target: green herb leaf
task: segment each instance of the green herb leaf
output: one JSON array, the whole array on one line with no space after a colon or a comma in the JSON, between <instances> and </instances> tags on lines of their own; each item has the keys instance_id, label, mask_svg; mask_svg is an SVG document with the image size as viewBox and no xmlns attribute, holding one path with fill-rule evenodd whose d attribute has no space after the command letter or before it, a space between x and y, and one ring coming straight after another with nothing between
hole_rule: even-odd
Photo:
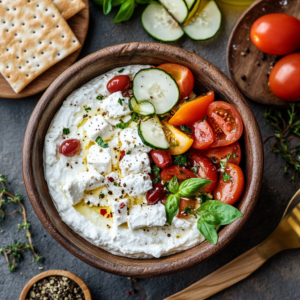
<instances>
[{"instance_id":1,"label":"green herb leaf","mask_svg":"<svg viewBox=\"0 0 300 300\"><path fill-rule=\"evenodd\" d=\"M99 196L102 198L104 198L105 195L102 193L101 192Z\"/></svg>"},{"instance_id":2,"label":"green herb leaf","mask_svg":"<svg viewBox=\"0 0 300 300\"><path fill-rule=\"evenodd\" d=\"M236 158L236 154L235 151L232 155L232 158L235 159Z\"/></svg>"},{"instance_id":3,"label":"green herb leaf","mask_svg":"<svg viewBox=\"0 0 300 300\"><path fill-rule=\"evenodd\" d=\"M103 141L102 137L98 136L96 139L96 143L103 148L108 148L108 144Z\"/></svg>"},{"instance_id":4,"label":"green herb leaf","mask_svg":"<svg viewBox=\"0 0 300 300\"><path fill-rule=\"evenodd\" d=\"M184 212L186 214L191 214L195 216L197 216L194 211L195 208L192 206L188 207L185 207Z\"/></svg>"},{"instance_id":5,"label":"green herb leaf","mask_svg":"<svg viewBox=\"0 0 300 300\"><path fill-rule=\"evenodd\" d=\"M169 195L166 201L165 207L166 211L167 220L170 225L172 224L172 221L174 217L178 214L179 210L180 200L180 196L177 194L172 194L170 195Z\"/></svg>"},{"instance_id":6,"label":"green herb leaf","mask_svg":"<svg viewBox=\"0 0 300 300\"><path fill-rule=\"evenodd\" d=\"M119 70L118 73L124 73L122 72L126 69L123 68Z\"/></svg>"},{"instance_id":7,"label":"green herb leaf","mask_svg":"<svg viewBox=\"0 0 300 300\"><path fill-rule=\"evenodd\" d=\"M120 123L116 124L117 129L118 128L123 129L127 128L130 124L131 120L129 120L129 121L125 123L121 120L120 119Z\"/></svg>"},{"instance_id":8,"label":"green herb leaf","mask_svg":"<svg viewBox=\"0 0 300 300\"><path fill-rule=\"evenodd\" d=\"M103 12L105 15L109 14L112 8L112 0L104 0L103 3Z\"/></svg>"},{"instance_id":9,"label":"green herb leaf","mask_svg":"<svg viewBox=\"0 0 300 300\"><path fill-rule=\"evenodd\" d=\"M98 100L103 100L104 96L100 95L99 95L95 98Z\"/></svg>"},{"instance_id":10,"label":"green herb leaf","mask_svg":"<svg viewBox=\"0 0 300 300\"><path fill-rule=\"evenodd\" d=\"M205 122L207 118L207 116L201 121L204 122Z\"/></svg>"},{"instance_id":11,"label":"green herb leaf","mask_svg":"<svg viewBox=\"0 0 300 300\"><path fill-rule=\"evenodd\" d=\"M130 155L132 151L129 150L125 153L129 155L129 153Z\"/></svg>"},{"instance_id":12,"label":"green herb leaf","mask_svg":"<svg viewBox=\"0 0 300 300\"><path fill-rule=\"evenodd\" d=\"M197 197L199 201L200 204L202 204L206 202L207 201L211 200L211 199L207 194L206 192L201 192L203 193L200 193Z\"/></svg>"},{"instance_id":13,"label":"green herb leaf","mask_svg":"<svg viewBox=\"0 0 300 300\"><path fill-rule=\"evenodd\" d=\"M170 181L168 185L168 188L170 192L175 194L177 193L179 189L179 185L178 180L176 176L174 176Z\"/></svg>"},{"instance_id":14,"label":"green herb leaf","mask_svg":"<svg viewBox=\"0 0 300 300\"><path fill-rule=\"evenodd\" d=\"M157 4L157 1L149 0L135 0L136 3L141 4Z\"/></svg>"},{"instance_id":15,"label":"green herb leaf","mask_svg":"<svg viewBox=\"0 0 300 300\"><path fill-rule=\"evenodd\" d=\"M197 227L198 229L201 233L207 240L213 244L217 245L218 237L217 232L214 225L210 225L200 218L197 223Z\"/></svg>"},{"instance_id":16,"label":"green herb leaf","mask_svg":"<svg viewBox=\"0 0 300 300\"><path fill-rule=\"evenodd\" d=\"M152 165L152 172L155 176L156 177L160 177L160 168L158 166L154 165Z\"/></svg>"},{"instance_id":17,"label":"green herb leaf","mask_svg":"<svg viewBox=\"0 0 300 300\"><path fill-rule=\"evenodd\" d=\"M168 117L166 116L158 116L159 120L162 121L166 119Z\"/></svg>"},{"instance_id":18,"label":"green herb leaf","mask_svg":"<svg viewBox=\"0 0 300 300\"><path fill-rule=\"evenodd\" d=\"M180 167L184 166L187 163L188 153L187 151L186 153L179 155L174 156L173 163L174 164L179 166Z\"/></svg>"},{"instance_id":19,"label":"green herb leaf","mask_svg":"<svg viewBox=\"0 0 300 300\"><path fill-rule=\"evenodd\" d=\"M180 127L181 131L185 133L192 134L193 132L190 128L185 125L180 125Z\"/></svg>"},{"instance_id":20,"label":"green herb leaf","mask_svg":"<svg viewBox=\"0 0 300 300\"><path fill-rule=\"evenodd\" d=\"M118 103L121 105L123 105L123 101L125 101L125 99L123 99L119 98Z\"/></svg>"},{"instance_id":21,"label":"green herb leaf","mask_svg":"<svg viewBox=\"0 0 300 300\"><path fill-rule=\"evenodd\" d=\"M228 173L224 172L223 174L222 172L222 176L223 180L225 183L229 181L233 181L233 179Z\"/></svg>"},{"instance_id":22,"label":"green herb leaf","mask_svg":"<svg viewBox=\"0 0 300 300\"><path fill-rule=\"evenodd\" d=\"M135 1L133 0L127 0L122 4L118 13L113 22L115 23L119 23L120 22L129 20L132 15L134 11L135 5Z\"/></svg>"},{"instance_id":23,"label":"green herb leaf","mask_svg":"<svg viewBox=\"0 0 300 300\"><path fill-rule=\"evenodd\" d=\"M63 133L64 135L68 135L70 132L69 128L63 128Z\"/></svg>"},{"instance_id":24,"label":"green herb leaf","mask_svg":"<svg viewBox=\"0 0 300 300\"><path fill-rule=\"evenodd\" d=\"M116 182L112 183L115 185L113 186L118 186L118 183Z\"/></svg>"},{"instance_id":25,"label":"green herb leaf","mask_svg":"<svg viewBox=\"0 0 300 300\"><path fill-rule=\"evenodd\" d=\"M221 167L220 172L223 172L221 173L225 172L226 166L229 159L231 155L230 153L229 153L226 158L225 160L221 160L220 163Z\"/></svg>"},{"instance_id":26,"label":"green herb leaf","mask_svg":"<svg viewBox=\"0 0 300 300\"><path fill-rule=\"evenodd\" d=\"M191 178L182 182L179 188L179 192L180 196L185 197L190 197L195 195L203 188L212 182L212 181L204 179L198 178Z\"/></svg>"},{"instance_id":27,"label":"green herb leaf","mask_svg":"<svg viewBox=\"0 0 300 300\"><path fill-rule=\"evenodd\" d=\"M185 171L179 170L180 171L180 175L181 173L182 175L186 173L183 172Z\"/></svg>"},{"instance_id":28,"label":"green herb leaf","mask_svg":"<svg viewBox=\"0 0 300 300\"><path fill-rule=\"evenodd\" d=\"M195 166L192 170L193 173L198 174L199 166Z\"/></svg>"},{"instance_id":29,"label":"green herb leaf","mask_svg":"<svg viewBox=\"0 0 300 300\"><path fill-rule=\"evenodd\" d=\"M135 112L134 111L131 115L131 119L132 121L137 123L139 119L139 115Z\"/></svg>"},{"instance_id":30,"label":"green herb leaf","mask_svg":"<svg viewBox=\"0 0 300 300\"><path fill-rule=\"evenodd\" d=\"M86 113L87 112L91 110L91 109L92 108L88 107L86 108L85 109Z\"/></svg>"}]
</instances>

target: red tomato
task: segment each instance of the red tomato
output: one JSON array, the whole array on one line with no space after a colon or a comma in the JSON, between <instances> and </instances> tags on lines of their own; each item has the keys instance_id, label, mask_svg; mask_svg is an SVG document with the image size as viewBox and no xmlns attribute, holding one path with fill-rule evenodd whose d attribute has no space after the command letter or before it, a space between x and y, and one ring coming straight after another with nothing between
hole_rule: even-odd
<instances>
[{"instance_id":1,"label":"red tomato","mask_svg":"<svg viewBox=\"0 0 300 300\"><path fill-rule=\"evenodd\" d=\"M80 140L76 139L67 139L69 140L65 140L61 145L59 149L59 153L60 153L67 157L72 157L79 153L81 151L81 147Z\"/></svg>"},{"instance_id":2,"label":"red tomato","mask_svg":"<svg viewBox=\"0 0 300 300\"><path fill-rule=\"evenodd\" d=\"M278 97L283 100L288 101L295 101L300 100L300 53L294 53L284 57L278 61L272 70L269 77L270 87L273 93Z\"/></svg>"},{"instance_id":3,"label":"red tomato","mask_svg":"<svg viewBox=\"0 0 300 300\"><path fill-rule=\"evenodd\" d=\"M206 157L202 155L196 150L192 149L189 153L189 157L192 161L194 167L198 167L198 177L205 179L211 180L212 182L201 190L201 192L212 192L214 189L217 183L218 179L218 175L217 170L213 163Z\"/></svg>"},{"instance_id":4,"label":"red tomato","mask_svg":"<svg viewBox=\"0 0 300 300\"><path fill-rule=\"evenodd\" d=\"M230 180L226 182L223 181L223 177L220 173L220 178L218 183L217 186L213 192L214 199L217 200L221 201L227 204L233 205L240 197L242 194L244 187L244 176L242 171L240 167L236 165L229 163L226 166L225 172L231 176L232 180Z\"/></svg>"},{"instance_id":5,"label":"red tomato","mask_svg":"<svg viewBox=\"0 0 300 300\"><path fill-rule=\"evenodd\" d=\"M119 91L124 92L128 90L131 86L131 81L129 76L125 75L120 75L116 76L109 81L107 85L107 89L110 93L114 93Z\"/></svg>"},{"instance_id":6,"label":"red tomato","mask_svg":"<svg viewBox=\"0 0 300 300\"><path fill-rule=\"evenodd\" d=\"M164 185L163 185L160 183L156 183L153 187L152 189L147 192L146 197L148 204L152 205L156 204L159 200L163 199L163 198L165 195Z\"/></svg>"},{"instance_id":7,"label":"red tomato","mask_svg":"<svg viewBox=\"0 0 300 300\"><path fill-rule=\"evenodd\" d=\"M195 123L192 125L193 129L193 134L192 139L193 137L194 142L192 145L193 148L204 150L204 149L208 149L213 142L215 138L215 135L212 129L206 120L204 121L199 121Z\"/></svg>"},{"instance_id":8,"label":"red tomato","mask_svg":"<svg viewBox=\"0 0 300 300\"><path fill-rule=\"evenodd\" d=\"M162 180L167 182L169 181L175 176L177 177L179 181L183 181L192 178L197 178L198 176L188 169L184 167L180 167L176 165L172 165L172 166L163 170L160 175Z\"/></svg>"},{"instance_id":9,"label":"red tomato","mask_svg":"<svg viewBox=\"0 0 300 300\"><path fill-rule=\"evenodd\" d=\"M214 100L214 93L215 92L211 91L206 94L208 95L198 97L195 99L191 101L186 102L177 110L173 116L169 121L169 123L175 126L185 125L189 124L193 124L195 122L203 120L207 114L207 110L209 106Z\"/></svg>"},{"instance_id":10,"label":"red tomato","mask_svg":"<svg viewBox=\"0 0 300 300\"><path fill-rule=\"evenodd\" d=\"M212 148L225 146L233 143L238 140L241 136L243 132L243 123L240 115L237 109L232 105L226 102L222 101L213 102L208 108L207 113L207 120L216 135L214 142L209 146Z\"/></svg>"},{"instance_id":11,"label":"red tomato","mask_svg":"<svg viewBox=\"0 0 300 300\"><path fill-rule=\"evenodd\" d=\"M290 53L294 51L300 47L300 21L294 17L286 14L274 13L276 14L271 14L265 15L256 20L252 26L250 35L252 41L257 48L263 52L268 54L277 55L285 55Z\"/></svg>"},{"instance_id":12,"label":"red tomato","mask_svg":"<svg viewBox=\"0 0 300 300\"><path fill-rule=\"evenodd\" d=\"M150 153L151 156L154 162L159 168L164 169L171 166L172 164L172 158L169 150L152 150Z\"/></svg>"},{"instance_id":13,"label":"red tomato","mask_svg":"<svg viewBox=\"0 0 300 300\"><path fill-rule=\"evenodd\" d=\"M207 150L199 151L201 154L209 158L213 163L218 164L221 160L226 158L228 154L231 154L230 158L227 163L232 163L238 165L240 164L241 159L242 155L240 146L238 142L236 142L232 144L224 147L215 148L211 148Z\"/></svg>"},{"instance_id":14,"label":"red tomato","mask_svg":"<svg viewBox=\"0 0 300 300\"><path fill-rule=\"evenodd\" d=\"M174 78L179 88L180 92L180 100L184 98L189 96L193 90L194 86L194 77L191 71L187 68L183 66L177 64L169 63L168 63L158 66L158 68L164 70Z\"/></svg>"},{"instance_id":15,"label":"red tomato","mask_svg":"<svg viewBox=\"0 0 300 300\"><path fill-rule=\"evenodd\" d=\"M178 218L185 218L189 216L189 215L184 212L185 210L185 208L192 207L194 207L195 209L196 201L188 198L185 198L181 197L180 200L180 204L179 211L177 215Z\"/></svg>"}]
</instances>

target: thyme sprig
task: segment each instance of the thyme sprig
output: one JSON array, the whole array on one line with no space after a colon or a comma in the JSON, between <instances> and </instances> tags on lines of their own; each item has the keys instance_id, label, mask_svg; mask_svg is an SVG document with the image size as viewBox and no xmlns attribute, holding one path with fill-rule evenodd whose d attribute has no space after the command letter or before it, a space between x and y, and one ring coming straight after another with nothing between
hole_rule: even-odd
<instances>
[{"instance_id":1,"label":"thyme sprig","mask_svg":"<svg viewBox=\"0 0 300 300\"><path fill-rule=\"evenodd\" d=\"M17 262L22 261L22 252L31 251L33 255L33 259L31 263L36 262L41 262L42 258L36 251L33 246L31 234L30 229L30 224L27 219L26 210L22 203L22 199L21 195L17 194L14 195L8 191L6 186L9 184L8 180L5 176L0 174L0 226L2 226L4 219L17 213L21 214L23 217L23 221L18 226L18 230L26 230L26 235L24 236L28 238L28 243L23 243L15 241L13 244L8 245L4 247L0 247L0 255L4 255L10 272L16 271L17 266ZM4 208L11 204L16 204L20 206L20 209L15 210L10 213L5 213Z\"/></svg>"},{"instance_id":2,"label":"thyme sprig","mask_svg":"<svg viewBox=\"0 0 300 300\"><path fill-rule=\"evenodd\" d=\"M267 137L264 141L265 144L270 138L276 138L276 141L272 144L271 149L275 154L278 154L286 161L287 165L284 170L285 173L288 173L288 169L292 167L293 174L291 180L295 182L295 174L300 171L300 143L296 144L294 149L289 149L289 140L293 139L295 136L300 137L300 111L298 106L297 108L293 102L290 106L290 108L285 111L273 108L269 108L265 110L264 116L266 124L269 124L273 126L275 130L275 133Z\"/></svg>"}]
</instances>

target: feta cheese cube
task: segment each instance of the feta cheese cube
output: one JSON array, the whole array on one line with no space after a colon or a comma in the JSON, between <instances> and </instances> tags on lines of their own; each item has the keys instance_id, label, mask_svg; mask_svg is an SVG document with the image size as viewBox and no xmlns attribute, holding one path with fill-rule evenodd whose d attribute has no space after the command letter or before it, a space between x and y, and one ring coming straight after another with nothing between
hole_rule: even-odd
<instances>
[{"instance_id":1,"label":"feta cheese cube","mask_svg":"<svg viewBox=\"0 0 300 300\"><path fill-rule=\"evenodd\" d=\"M140 153L142 152L135 154L125 155L119 164L119 169L120 167L123 177L127 176L131 174L135 174L142 173L140 174L146 173L146 174L151 172L150 163L150 161L147 153Z\"/></svg>"},{"instance_id":2,"label":"feta cheese cube","mask_svg":"<svg viewBox=\"0 0 300 300\"><path fill-rule=\"evenodd\" d=\"M65 183L62 189L69 202L73 205L75 205L80 202L84 195L84 191L85 189L86 183L82 181L78 181L76 177L75 177Z\"/></svg>"},{"instance_id":3,"label":"feta cheese cube","mask_svg":"<svg viewBox=\"0 0 300 300\"><path fill-rule=\"evenodd\" d=\"M110 95L105 99L101 101L99 105L101 109L105 112L105 119L109 119L113 118L114 119L122 117L127 115L131 113L128 102L129 98L128 97L124 97L120 91Z\"/></svg>"},{"instance_id":4,"label":"feta cheese cube","mask_svg":"<svg viewBox=\"0 0 300 300\"><path fill-rule=\"evenodd\" d=\"M96 206L100 206L100 200L99 195L91 194L93 195L86 195L84 199L84 202L91 207Z\"/></svg>"},{"instance_id":5,"label":"feta cheese cube","mask_svg":"<svg viewBox=\"0 0 300 300\"><path fill-rule=\"evenodd\" d=\"M140 205L136 205L134 206L133 206L128 217L128 225L131 230L142 228L147 226L147 215Z\"/></svg>"},{"instance_id":6,"label":"feta cheese cube","mask_svg":"<svg viewBox=\"0 0 300 300\"><path fill-rule=\"evenodd\" d=\"M172 226L176 227L177 228L185 229L189 229L191 225L191 223L187 220L179 218L178 218L175 216L172 221Z\"/></svg>"},{"instance_id":7,"label":"feta cheese cube","mask_svg":"<svg viewBox=\"0 0 300 300\"><path fill-rule=\"evenodd\" d=\"M102 137L103 141L111 138L114 133L113 127L105 121L105 119L100 115L96 115L87 121L83 127L86 132L86 134L89 138L90 140L95 141L98 136Z\"/></svg>"},{"instance_id":8,"label":"feta cheese cube","mask_svg":"<svg viewBox=\"0 0 300 300\"><path fill-rule=\"evenodd\" d=\"M123 130L122 130L120 134L120 139L122 144L121 149L126 151L134 151L132 152L140 151L145 152L147 153L151 151L152 149L144 144L138 134L138 131L135 129L131 128L127 128Z\"/></svg>"},{"instance_id":9,"label":"feta cheese cube","mask_svg":"<svg viewBox=\"0 0 300 300\"><path fill-rule=\"evenodd\" d=\"M119 201L113 201L112 209L113 211L113 219L116 226L122 225L122 224L127 222L128 210L129 200L130 199L126 198Z\"/></svg>"},{"instance_id":10,"label":"feta cheese cube","mask_svg":"<svg viewBox=\"0 0 300 300\"><path fill-rule=\"evenodd\" d=\"M108 193L114 197L115 198L122 198L125 193L125 189L121 186L121 182L117 173L113 172L106 176L106 184L108 189Z\"/></svg>"},{"instance_id":11,"label":"feta cheese cube","mask_svg":"<svg viewBox=\"0 0 300 300\"><path fill-rule=\"evenodd\" d=\"M78 181L82 181L85 182L85 190L92 190L100 187L105 185L106 181L104 177L96 171L94 170L92 170L88 172L83 172L77 175L76 177Z\"/></svg>"},{"instance_id":12,"label":"feta cheese cube","mask_svg":"<svg viewBox=\"0 0 300 300\"><path fill-rule=\"evenodd\" d=\"M152 189L152 182L148 174L131 174L131 175L124 177L121 181L121 185L124 189L127 194L131 196L137 196L147 192L148 190Z\"/></svg>"},{"instance_id":13,"label":"feta cheese cube","mask_svg":"<svg viewBox=\"0 0 300 300\"><path fill-rule=\"evenodd\" d=\"M89 150L89 154L87 156L87 165L100 173L108 174L107 173L111 172L112 165L111 152L110 148L103 148L97 145L92 145Z\"/></svg>"},{"instance_id":14,"label":"feta cheese cube","mask_svg":"<svg viewBox=\"0 0 300 300\"><path fill-rule=\"evenodd\" d=\"M111 150L112 158L112 162L113 166L117 166L119 162L120 156L120 155L119 137L115 136L112 140L108 142L109 146Z\"/></svg>"},{"instance_id":15,"label":"feta cheese cube","mask_svg":"<svg viewBox=\"0 0 300 300\"><path fill-rule=\"evenodd\" d=\"M121 123L122 120L123 123L127 123L130 119L131 121L131 115L127 115L127 116L120 118L107 118L106 121L111 125L115 126L120 123Z\"/></svg>"}]
</instances>

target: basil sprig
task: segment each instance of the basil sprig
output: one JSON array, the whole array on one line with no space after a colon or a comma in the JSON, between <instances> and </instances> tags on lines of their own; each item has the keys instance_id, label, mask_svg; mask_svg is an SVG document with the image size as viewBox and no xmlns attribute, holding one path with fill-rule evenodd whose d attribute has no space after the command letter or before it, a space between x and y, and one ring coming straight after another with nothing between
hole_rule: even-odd
<instances>
[{"instance_id":1,"label":"basil sprig","mask_svg":"<svg viewBox=\"0 0 300 300\"><path fill-rule=\"evenodd\" d=\"M232 181L232 177L227 173L225 171L227 163L231 156L231 153L230 155L229 153L224 161L220 161L220 165L221 167L220 171L222 175L223 179L223 180L225 183L229 181Z\"/></svg>"}]
</instances>

